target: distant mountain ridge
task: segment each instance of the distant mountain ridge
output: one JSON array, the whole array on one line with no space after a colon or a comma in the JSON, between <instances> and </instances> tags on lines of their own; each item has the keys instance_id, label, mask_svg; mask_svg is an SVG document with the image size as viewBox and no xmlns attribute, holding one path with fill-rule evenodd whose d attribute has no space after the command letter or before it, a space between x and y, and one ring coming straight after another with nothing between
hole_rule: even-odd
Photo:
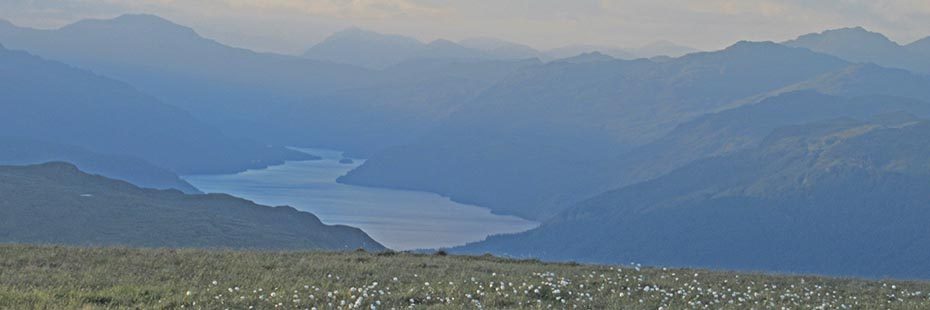
<instances>
[{"instance_id":1,"label":"distant mountain ridge","mask_svg":"<svg viewBox=\"0 0 930 310\"><path fill-rule=\"evenodd\" d=\"M187 111L228 134L276 145L309 145L318 130L311 130L318 119L325 119L328 113L307 114L299 121L291 120L295 104L314 107L319 112L334 107L310 100L321 94L342 89L357 88L371 80L370 71L356 67L316 61L304 58L256 52L224 45L198 35L188 28L153 15L128 15L112 19L83 21L58 29L44 30L16 27L0 27L0 40L7 48L26 51L44 58L59 61L122 81L169 104Z\"/></svg>"},{"instance_id":2,"label":"distant mountain ridge","mask_svg":"<svg viewBox=\"0 0 930 310\"><path fill-rule=\"evenodd\" d=\"M385 147L399 145L431 128L448 113L449 107L456 107L505 75L524 66L533 65L533 61L514 60L420 59L403 62L384 70L374 70L299 57L254 52L224 45L192 33L188 28L154 16L133 15L114 19L81 22L55 30L39 30L12 26L0 27L0 41L7 46L89 70L130 84L141 91L153 95L166 103L180 108L227 134L269 144L340 149L364 158ZM460 68L463 72L446 72L430 69L437 62ZM458 49L446 42L437 42L430 47L439 50ZM376 98L377 102L362 101L358 98ZM461 85L453 83L450 77L461 80ZM410 75L414 70L428 75ZM421 104L436 101L435 107Z\"/></svg>"},{"instance_id":3,"label":"distant mountain ridge","mask_svg":"<svg viewBox=\"0 0 930 310\"><path fill-rule=\"evenodd\" d=\"M823 32L804 35L782 44L791 46L808 48L814 51L830 54L855 62L873 63L885 66L910 70L926 74L930 72L930 48L927 48L929 37L912 43L908 45L901 45L892 41L882 34L869 31L861 27L828 30Z\"/></svg>"},{"instance_id":4,"label":"distant mountain ridge","mask_svg":"<svg viewBox=\"0 0 930 310\"><path fill-rule=\"evenodd\" d=\"M316 216L287 207L268 207L255 204L249 201L222 194L188 195L174 190L164 191L139 188L128 183L83 173L71 164L56 162L29 166L0 166L0 219L0 243L60 244L94 246L193 247L308 250L354 250L360 248L377 251L385 249L359 229L343 226L324 225Z\"/></svg>"},{"instance_id":5,"label":"distant mountain ridge","mask_svg":"<svg viewBox=\"0 0 930 310\"><path fill-rule=\"evenodd\" d=\"M384 69L408 61L420 59L467 60L519 60L536 58L542 55L527 46L497 40L483 39L464 40L460 43L439 39L428 43L424 43L414 38L400 35L384 34L353 27L335 33L307 50L303 56L312 59L359 66L371 69Z\"/></svg>"},{"instance_id":6,"label":"distant mountain ridge","mask_svg":"<svg viewBox=\"0 0 930 310\"><path fill-rule=\"evenodd\" d=\"M526 45L493 38L481 37L465 39L458 42L440 39L428 43L424 43L414 38L400 35L384 34L355 27L351 27L335 33L307 50L303 56L308 58L358 66L373 69L383 69L407 61L418 59L473 60L515 60L538 59L544 61L553 61L590 53L601 53L615 58L631 60L641 58L664 57L680 57L700 50L665 41L658 41L634 48L622 48L607 46L585 45L575 45L543 51L538 50Z\"/></svg>"},{"instance_id":7,"label":"distant mountain ridge","mask_svg":"<svg viewBox=\"0 0 930 310\"><path fill-rule=\"evenodd\" d=\"M182 179L171 170L157 166L137 157L100 154L79 147L30 139L0 136L0 165L23 165L38 164L48 162L69 162L74 164L83 171L94 174L99 174L115 179L127 181L140 187L156 189L175 189L190 194L201 193L198 189Z\"/></svg>"},{"instance_id":8,"label":"distant mountain ridge","mask_svg":"<svg viewBox=\"0 0 930 310\"><path fill-rule=\"evenodd\" d=\"M507 41L493 38L481 37L466 39L457 42L462 46L483 51L502 59L530 59L534 58L542 60L546 60L545 54L529 46L522 44Z\"/></svg>"},{"instance_id":9,"label":"distant mountain ridge","mask_svg":"<svg viewBox=\"0 0 930 310\"><path fill-rule=\"evenodd\" d=\"M339 180L352 184L433 191L465 202L486 206L496 211L538 219L554 214L575 200L585 198L591 188L589 179L603 163L663 136L679 124L726 106L736 100L788 86L847 67L849 63L835 57L768 42L741 42L721 51L696 53L664 62L655 62L644 59L628 61L593 55L594 61L557 61L521 70L484 92L471 103L454 113L438 128L414 143L380 152Z\"/></svg>"},{"instance_id":10,"label":"distant mountain ridge","mask_svg":"<svg viewBox=\"0 0 930 310\"><path fill-rule=\"evenodd\" d=\"M611 46L589 45L572 45L548 50L543 52L548 58L556 60L589 53L601 53L616 58L630 60L642 58L667 57L674 58L701 51L697 49L681 45L667 41L661 40L638 47L628 48L623 48Z\"/></svg>"},{"instance_id":11,"label":"distant mountain ridge","mask_svg":"<svg viewBox=\"0 0 930 310\"><path fill-rule=\"evenodd\" d=\"M48 61L26 53L0 49L0 89L6 98L0 104L0 129L7 135L59 144L78 146L97 153L137 157L179 173L209 173L237 171L279 163L289 159L308 159L306 154L278 147L273 147L242 139L230 138L214 128L201 122L183 110L165 104L123 83L53 61Z\"/></svg>"}]
</instances>

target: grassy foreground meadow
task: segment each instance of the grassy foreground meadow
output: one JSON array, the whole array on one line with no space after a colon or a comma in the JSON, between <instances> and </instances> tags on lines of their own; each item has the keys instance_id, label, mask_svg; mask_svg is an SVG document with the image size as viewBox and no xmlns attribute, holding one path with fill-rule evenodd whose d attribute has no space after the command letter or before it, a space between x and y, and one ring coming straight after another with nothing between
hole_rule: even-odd
<instances>
[{"instance_id":1,"label":"grassy foreground meadow","mask_svg":"<svg viewBox=\"0 0 930 310\"><path fill-rule=\"evenodd\" d=\"M248 251L53 247L45 246L0 245L0 309L116 309L133 308L156 309L409 309L480 309L521 308L544 309L930 309L930 283L765 275L697 270L552 264L490 257L471 257L385 253L256 252Z\"/></svg>"}]
</instances>

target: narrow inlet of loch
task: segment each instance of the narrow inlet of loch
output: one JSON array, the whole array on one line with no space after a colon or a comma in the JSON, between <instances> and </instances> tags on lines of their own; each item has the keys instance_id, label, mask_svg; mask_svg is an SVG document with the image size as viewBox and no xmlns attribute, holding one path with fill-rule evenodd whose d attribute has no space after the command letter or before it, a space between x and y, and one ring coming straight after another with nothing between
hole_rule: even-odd
<instances>
[{"instance_id":1,"label":"narrow inlet of loch","mask_svg":"<svg viewBox=\"0 0 930 310\"><path fill-rule=\"evenodd\" d=\"M206 193L225 193L251 200L259 204L275 206L286 205L315 214L326 224L342 224L360 228L376 240L388 247L396 250L431 249L456 246L484 239L490 235L522 232L537 227L538 223L517 217L496 215L485 208L457 203L433 193L354 186L339 183L335 180L361 164L362 160L343 161L342 152L318 149L299 149L304 152L322 157L321 160L295 161L259 170L251 170L231 175L197 175L183 177L190 183Z\"/></svg>"}]
</instances>

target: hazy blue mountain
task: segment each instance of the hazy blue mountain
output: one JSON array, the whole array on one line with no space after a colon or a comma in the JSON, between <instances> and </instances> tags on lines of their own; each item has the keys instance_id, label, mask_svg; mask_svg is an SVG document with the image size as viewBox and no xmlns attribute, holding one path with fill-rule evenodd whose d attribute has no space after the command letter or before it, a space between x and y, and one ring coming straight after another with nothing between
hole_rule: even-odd
<instances>
[{"instance_id":1,"label":"hazy blue mountain","mask_svg":"<svg viewBox=\"0 0 930 310\"><path fill-rule=\"evenodd\" d=\"M462 59L466 60L485 59L493 58L490 55L478 50L468 48L451 41L443 39L437 39L425 45L424 49L420 53L413 55L412 59L422 58L433 59Z\"/></svg>"},{"instance_id":2,"label":"hazy blue mountain","mask_svg":"<svg viewBox=\"0 0 930 310\"><path fill-rule=\"evenodd\" d=\"M565 206L609 190L653 179L698 160L711 157L728 155L758 146L769 133L778 128L840 117L871 118L880 114L907 113L930 118L930 106L927 102L908 98L877 95L854 97L843 97L826 95L811 91L798 91L769 98L761 102L702 116L679 125L666 135L654 141L608 158L580 163L573 177L560 188L550 188L551 192L536 193L536 200L550 199L555 202L547 205ZM544 207L548 204L540 204L536 207Z\"/></svg>"},{"instance_id":3,"label":"hazy blue mountain","mask_svg":"<svg viewBox=\"0 0 930 310\"><path fill-rule=\"evenodd\" d=\"M543 53L552 59L561 59L594 52L609 55L615 58L631 60L641 58L668 57L675 58L700 51L696 49L667 41L656 41L640 47L628 48L621 48L612 46L596 45L572 45L549 50Z\"/></svg>"},{"instance_id":4,"label":"hazy blue mountain","mask_svg":"<svg viewBox=\"0 0 930 310\"><path fill-rule=\"evenodd\" d=\"M771 134L759 147L727 156L699 161L657 179L612 191L583 202L530 232L509 236L493 237L487 241L466 247L466 251L503 253L547 259L624 263L633 261L643 264L883 277L929 278L930 268L918 263L930 258L926 246L930 233L924 222L930 211L925 207L930 194L930 167L927 163L930 145L930 123L897 113L871 122L842 119L781 128Z\"/></svg>"},{"instance_id":5,"label":"hazy blue mountain","mask_svg":"<svg viewBox=\"0 0 930 310\"><path fill-rule=\"evenodd\" d=\"M664 137L617 158L592 176L601 175L602 184L599 188L592 184L592 188L604 190L604 183L614 188L655 178L700 159L727 155L756 147L762 142L764 138L777 128L842 117L849 118L870 119L877 115L901 112L930 118L930 103L910 98L876 95L860 96L856 93L840 93L834 96L808 90L786 93L766 99L758 103L706 115L680 125ZM930 81L924 85L930 88Z\"/></svg>"},{"instance_id":6,"label":"hazy blue mountain","mask_svg":"<svg viewBox=\"0 0 930 310\"><path fill-rule=\"evenodd\" d=\"M674 58L701 51L691 47L685 46L668 41L661 40L663 41L656 41L640 47L627 49L627 51L637 57L646 58L650 58L660 56L665 56Z\"/></svg>"},{"instance_id":7,"label":"hazy blue mountain","mask_svg":"<svg viewBox=\"0 0 930 310\"><path fill-rule=\"evenodd\" d=\"M930 54L927 49L920 48L924 43L919 41L907 46L903 46L892 41L882 34L869 31L860 27L829 30L819 33L803 35L794 40L783 43L790 46L807 48L816 51L834 55L853 62L875 63L883 66L899 68L925 73L930 73Z\"/></svg>"},{"instance_id":8,"label":"hazy blue mountain","mask_svg":"<svg viewBox=\"0 0 930 310\"><path fill-rule=\"evenodd\" d=\"M357 28L350 28L345 30L335 33L306 51L303 57L347 64L351 64L367 68L380 69L408 60L423 49L425 45L417 39L405 36L382 34Z\"/></svg>"},{"instance_id":9,"label":"hazy blue mountain","mask_svg":"<svg viewBox=\"0 0 930 310\"><path fill-rule=\"evenodd\" d=\"M74 166L66 163L48 163L34 166L0 166L0 242L107 246L112 245L155 247L200 247L223 248L353 250L359 248L378 250L385 249L359 229L343 226L324 225L316 216L287 207L269 207L257 205L249 201L222 194L190 195L172 190L165 191L139 188L128 183L83 173Z\"/></svg>"},{"instance_id":10,"label":"hazy blue mountain","mask_svg":"<svg viewBox=\"0 0 930 310\"><path fill-rule=\"evenodd\" d=\"M316 100L328 102L339 107L338 112L334 112L314 122L320 128L340 128L338 132L330 132L313 138L313 140L336 149L345 150L360 157L366 157L375 151L412 142L420 136L432 130L451 114L470 102L479 94L516 71L541 64L539 60L507 61L432 59L415 59L383 69L384 78L368 87L335 92ZM294 114L295 119L315 113L312 106L295 107L293 111L306 111Z\"/></svg>"},{"instance_id":11,"label":"hazy blue mountain","mask_svg":"<svg viewBox=\"0 0 930 310\"><path fill-rule=\"evenodd\" d=\"M57 60L123 81L170 104L191 112L199 118L234 136L253 138L262 142L280 145L312 144L303 133L320 131L313 122L328 115L332 106L324 102L308 101L309 97L340 89L357 88L372 75L371 71L355 67L311 60L304 58L262 53L226 46L200 36L191 29L151 15L126 15L108 20L85 20L55 30L38 30L0 25L0 41L10 49L21 49L48 59ZM299 121L285 122L296 104L316 107L313 114ZM327 132L339 132L337 127Z\"/></svg>"},{"instance_id":12,"label":"hazy blue mountain","mask_svg":"<svg viewBox=\"0 0 930 310\"><path fill-rule=\"evenodd\" d=\"M187 83L195 82L211 91L223 84L230 84L251 89L289 93L298 92L302 88L316 89L331 88L366 72L362 69L313 61L302 58L255 52L227 46L200 36L193 30L153 15L123 15L113 19L101 20L83 20L54 30L38 30L7 25L0 28L0 39L7 48L25 50L48 59L57 60L131 83L152 94L161 95L158 87L179 87ZM175 81L161 77L179 79ZM232 102L224 105L233 106Z\"/></svg>"},{"instance_id":13,"label":"hazy blue mountain","mask_svg":"<svg viewBox=\"0 0 930 310\"><path fill-rule=\"evenodd\" d=\"M930 51L930 37L926 37L926 38L916 41L906 46L907 49L914 53L918 53L922 55L927 55Z\"/></svg>"},{"instance_id":14,"label":"hazy blue mountain","mask_svg":"<svg viewBox=\"0 0 930 310\"><path fill-rule=\"evenodd\" d=\"M275 145L318 147L347 150L361 157L385 147L402 144L419 135L424 128L431 128L437 120L422 115L433 115L459 103L447 103L474 96L470 92L484 89L486 84L495 82L503 72L527 65L528 61L519 61L418 58L378 71L297 57L258 53L223 45L201 37L189 28L150 15L128 15L109 20L88 20L56 30L37 30L0 25L0 42L16 48L85 68L122 80L177 107L184 109L227 134ZM430 45L423 44L424 50L446 53L469 53L473 51L440 40ZM432 63L460 63L472 65L457 65L465 72L438 72ZM469 78L460 86L449 78L463 75ZM362 98L378 98L377 102L365 102ZM432 75L413 75L405 72L419 72ZM381 52L376 47L368 52Z\"/></svg>"},{"instance_id":15,"label":"hazy blue mountain","mask_svg":"<svg viewBox=\"0 0 930 310\"><path fill-rule=\"evenodd\" d=\"M599 52L589 52L570 57L554 60L554 62L565 63L579 64L590 63L611 63L619 59Z\"/></svg>"},{"instance_id":16,"label":"hazy blue mountain","mask_svg":"<svg viewBox=\"0 0 930 310\"><path fill-rule=\"evenodd\" d=\"M71 162L84 171L89 173L103 175L110 178L127 181L143 188L164 189L176 189L189 194L201 193L197 189L170 170L155 165L135 157L98 154L79 147L14 137L0 137L0 165L27 165L58 161Z\"/></svg>"},{"instance_id":17,"label":"hazy blue mountain","mask_svg":"<svg viewBox=\"0 0 930 310\"><path fill-rule=\"evenodd\" d=\"M502 40L493 38L480 37L462 40L457 43L463 46L482 51L498 59L515 59L515 60L536 58L544 60L548 57L541 52L531 47L526 45Z\"/></svg>"},{"instance_id":18,"label":"hazy blue mountain","mask_svg":"<svg viewBox=\"0 0 930 310\"><path fill-rule=\"evenodd\" d=\"M537 219L550 215L580 198L573 194L588 190L587 179L600 162L613 160L616 156L659 138L679 124L722 107L735 100L795 84L845 67L849 64L834 57L771 43L742 42L722 51L693 54L666 62L609 60L598 57L597 61L560 61L524 69L497 84L455 113L436 130L414 143L380 152L340 181L354 184L425 190L440 193L461 201L487 206L498 212L511 213Z\"/></svg>"},{"instance_id":19,"label":"hazy blue mountain","mask_svg":"<svg viewBox=\"0 0 930 310\"><path fill-rule=\"evenodd\" d=\"M590 45L583 44L579 45L572 45L551 49L543 53L551 59L562 59L577 56L583 54L587 54L596 52L600 54L605 54L615 58L628 60L641 58L626 50L617 47L600 45Z\"/></svg>"},{"instance_id":20,"label":"hazy blue mountain","mask_svg":"<svg viewBox=\"0 0 930 310\"><path fill-rule=\"evenodd\" d=\"M876 95L888 95L905 97L930 101L930 76L914 73L901 69L886 68L871 64L856 64L842 70L826 74L779 90L779 92L787 92L799 90L814 90L822 93L845 96Z\"/></svg>"},{"instance_id":21,"label":"hazy blue mountain","mask_svg":"<svg viewBox=\"0 0 930 310\"><path fill-rule=\"evenodd\" d=\"M97 153L134 156L180 173L230 172L280 163L284 160L308 158L305 154L278 147L272 147L245 140L230 138L179 109L162 103L154 98L139 92L124 83L106 78L56 62L44 60L26 53L0 49L0 93L4 93L4 100L0 101L0 130L6 135L82 147Z\"/></svg>"},{"instance_id":22,"label":"hazy blue mountain","mask_svg":"<svg viewBox=\"0 0 930 310\"><path fill-rule=\"evenodd\" d=\"M520 60L536 57L532 53L525 55L527 47L495 41L489 41L485 39L463 41L463 44L441 39L426 43L420 41L414 38L398 35L384 34L357 28L350 28L334 34L307 50L303 56L312 59L352 65L373 69L382 69L408 61L421 59L458 60Z\"/></svg>"}]
</instances>

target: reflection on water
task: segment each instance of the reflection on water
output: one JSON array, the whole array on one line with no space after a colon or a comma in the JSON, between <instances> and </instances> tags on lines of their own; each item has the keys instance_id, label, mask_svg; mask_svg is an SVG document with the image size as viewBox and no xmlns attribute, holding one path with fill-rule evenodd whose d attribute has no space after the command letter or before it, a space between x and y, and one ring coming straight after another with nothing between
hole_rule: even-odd
<instances>
[{"instance_id":1,"label":"reflection on water","mask_svg":"<svg viewBox=\"0 0 930 310\"><path fill-rule=\"evenodd\" d=\"M316 214L326 224L344 224L360 228L387 247L399 250L450 247L484 239L487 235L521 232L535 227L537 223L516 217L491 214L488 209L453 202L446 198L431 193L362 187L336 183L336 179L364 162L356 159L350 164L339 163L342 152L314 149L301 150L324 158L323 160L291 162L261 170L253 170L231 175L187 176L186 180L204 192L215 193L226 193L248 199L264 205L287 205Z\"/></svg>"}]
</instances>

